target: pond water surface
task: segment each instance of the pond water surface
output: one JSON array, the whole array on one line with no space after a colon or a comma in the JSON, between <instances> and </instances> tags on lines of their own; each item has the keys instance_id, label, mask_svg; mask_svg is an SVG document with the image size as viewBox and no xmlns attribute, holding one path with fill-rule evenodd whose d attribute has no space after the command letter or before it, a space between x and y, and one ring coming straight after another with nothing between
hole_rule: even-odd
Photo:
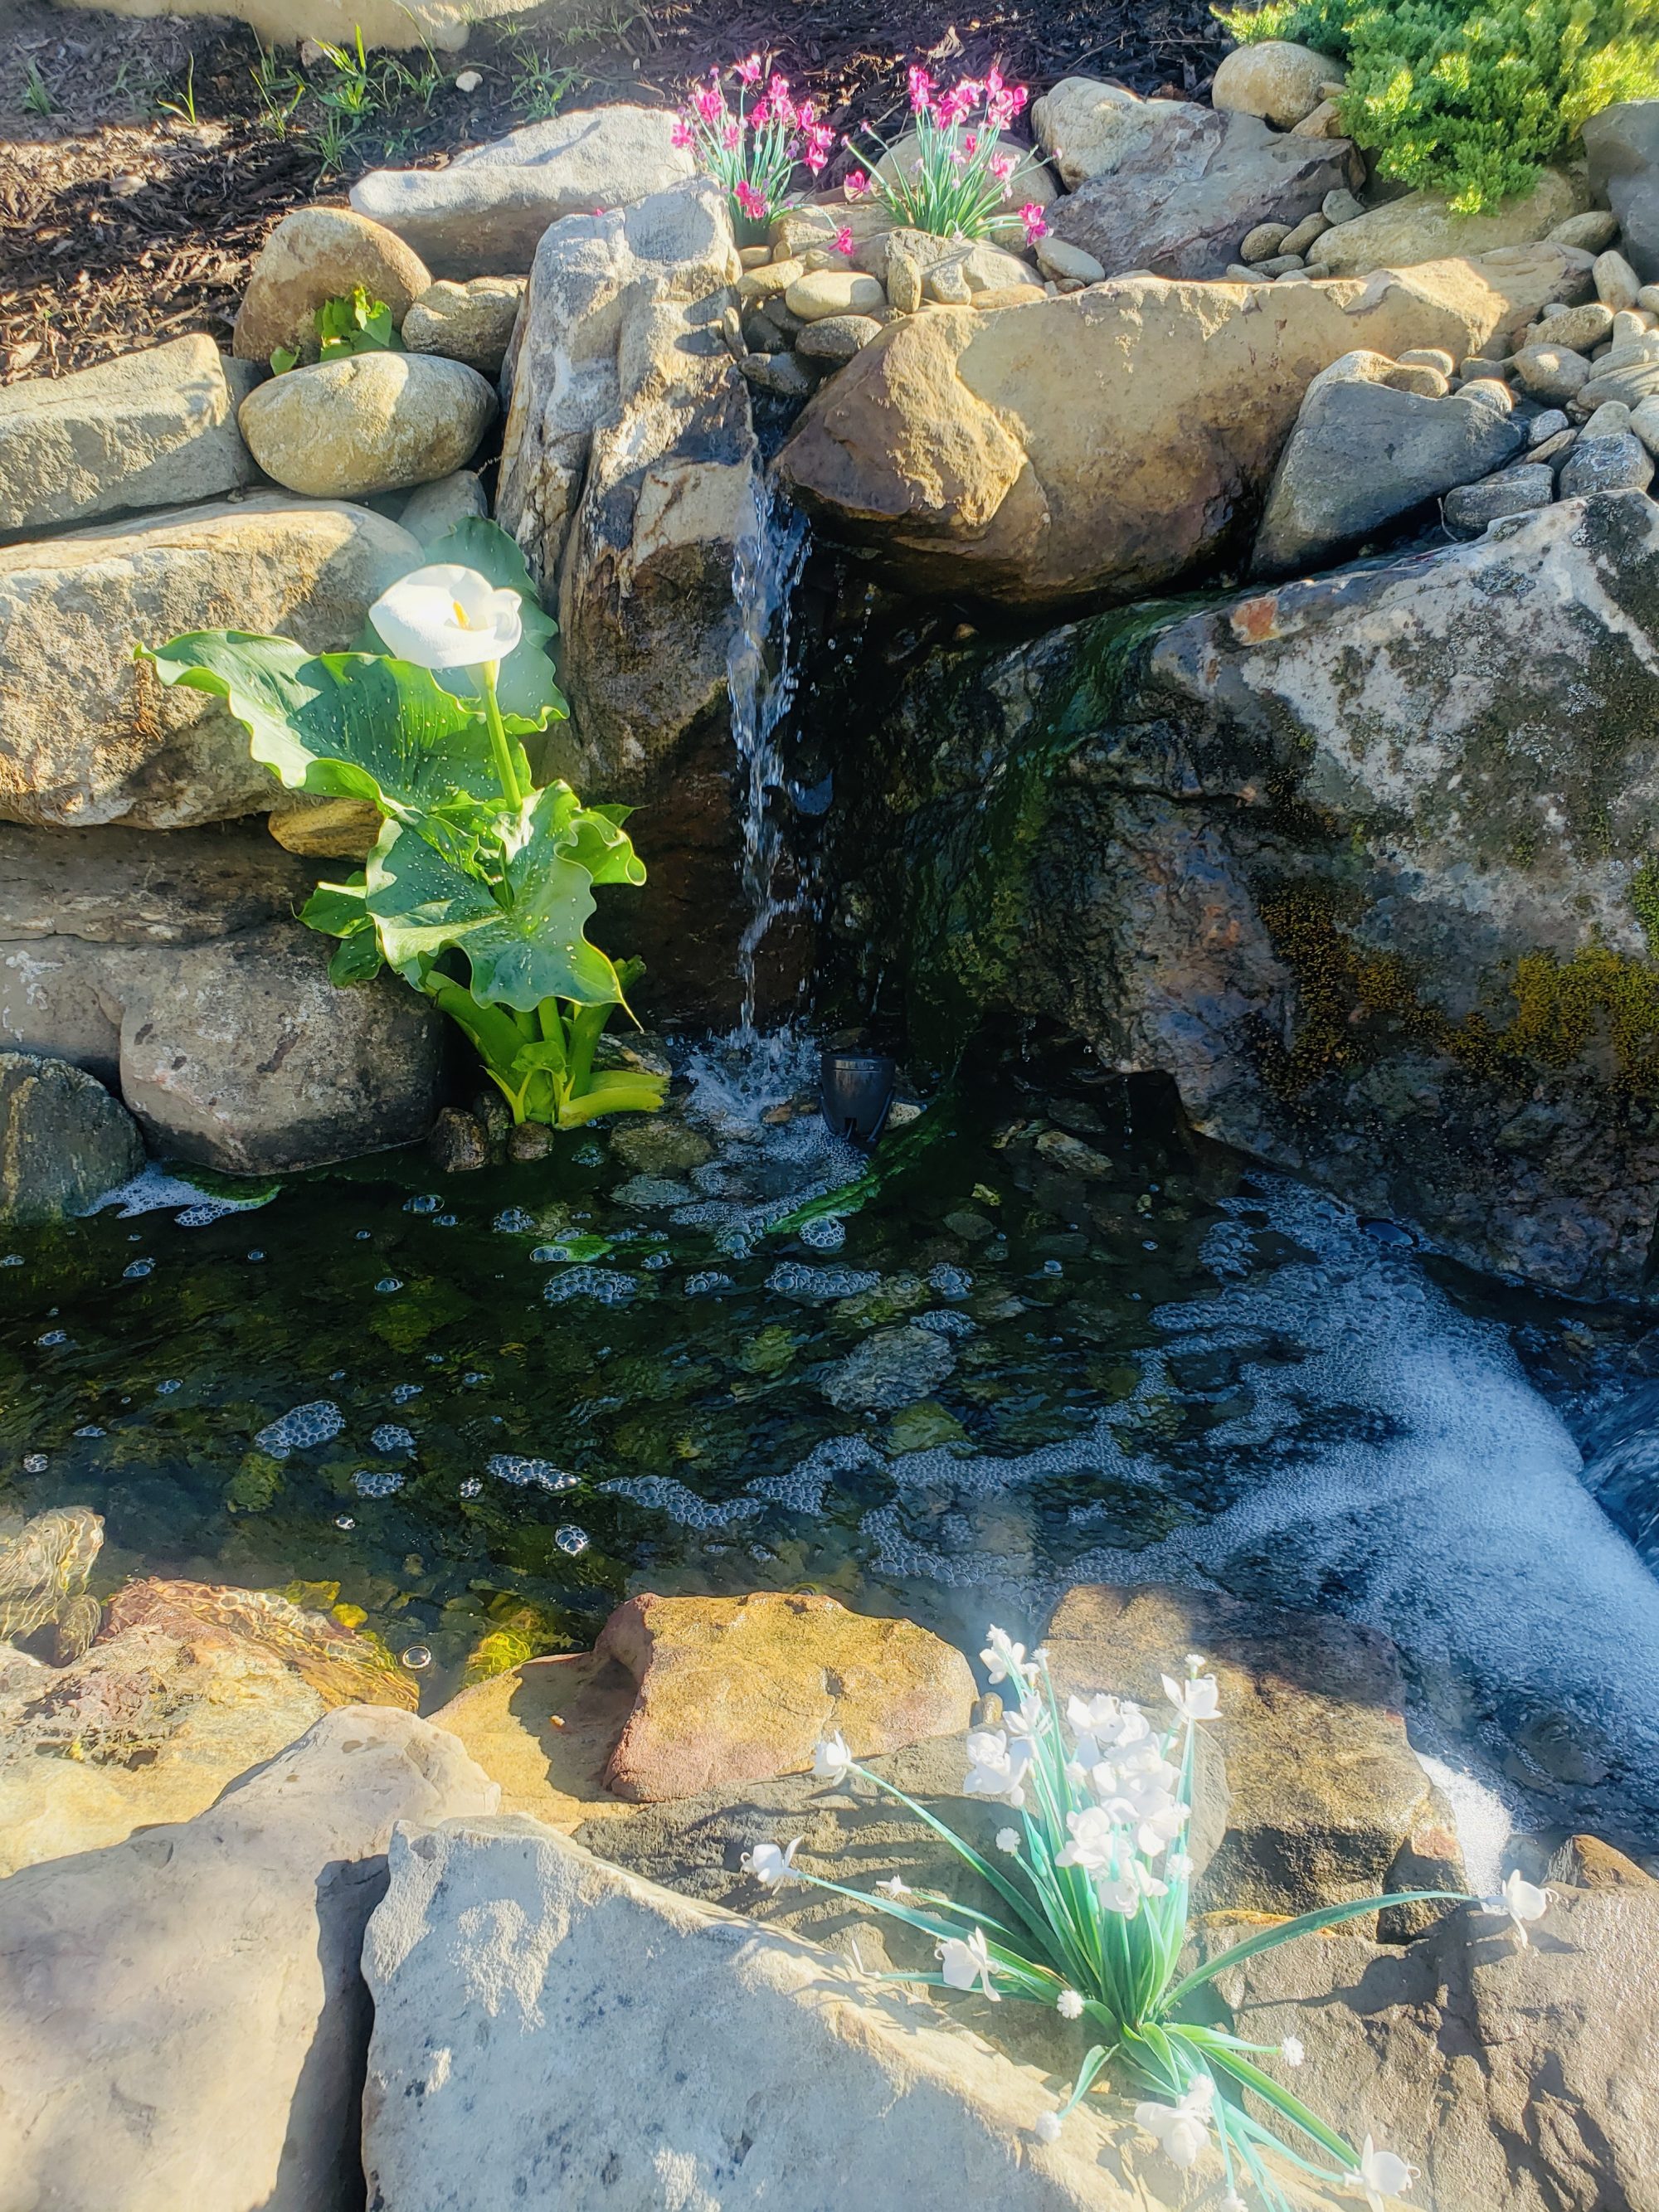
<instances>
[{"instance_id":1,"label":"pond water surface","mask_svg":"<svg viewBox=\"0 0 1659 2212\"><path fill-rule=\"evenodd\" d=\"M1417 1742L1562 1820L1597 1808L1602 1829L1659 1845L1659 1583L1587 1489L1566 1416L1608 1422L1633 1323L1476 1284L1419 1257L1405 1237L1187 1136L1159 1090L1105 1076L1084 1056L969 1067L866 1162L811 1112L811 1047L789 1039L677 1048L684 1113L562 1137L547 1163L442 1178L416 1152L264 1185L241 1211L151 1172L116 1206L58 1232L11 1232L0 1258L0 1513L86 1503L108 1517L96 1588L144 1571L280 1589L357 1618L412 1663L428 1710L452 1692L484 1637L507 1630L533 1651L581 1646L628 1590L815 1589L869 1611L905 1611L975 1650L988 1614L1028 1635L1073 1581L1168 1579L1339 1610L1390 1631L1407 1653Z\"/></svg>"}]
</instances>

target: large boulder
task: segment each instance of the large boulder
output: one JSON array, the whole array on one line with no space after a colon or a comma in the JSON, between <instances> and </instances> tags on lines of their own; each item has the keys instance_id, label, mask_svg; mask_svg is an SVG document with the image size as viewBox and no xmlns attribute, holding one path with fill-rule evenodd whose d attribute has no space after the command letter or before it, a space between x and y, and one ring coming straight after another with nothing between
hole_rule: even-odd
<instances>
[{"instance_id":1,"label":"large boulder","mask_svg":"<svg viewBox=\"0 0 1659 2212\"><path fill-rule=\"evenodd\" d=\"M347 46L359 35L367 48L423 49L453 52L463 48L475 23L520 13L522 0L95 0L95 5L118 15L232 18L248 24L264 46L290 48L316 40ZM94 0L68 0L68 4L79 7L94 4Z\"/></svg>"},{"instance_id":2,"label":"large boulder","mask_svg":"<svg viewBox=\"0 0 1659 2212\"><path fill-rule=\"evenodd\" d=\"M1110 157L1097 154L1091 173L1049 210L1051 234L1094 257L1110 276L1133 270L1184 278L1220 277L1238 258L1239 245L1252 228L1269 221L1293 226L1318 210L1328 194L1358 182L1362 172L1351 142L1278 133L1254 113L1222 113L1188 103L1142 102L1144 119L1120 109L1121 137Z\"/></svg>"},{"instance_id":3,"label":"large boulder","mask_svg":"<svg viewBox=\"0 0 1659 2212\"><path fill-rule=\"evenodd\" d=\"M483 275L520 275L531 268L546 229L563 217L629 206L692 176L696 165L689 149L674 144L675 118L668 108L621 105L561 114L463 152L441 170L382 170L368 173L350 191L352 207L408 242L437 276L467 279Z\"/></svg>"},{"instance_id":4,"label":"large boulder","mask_svg":"<svg viewBox=\"0 0 1659 2212\"><path fill-rule=\"evenodd\" d=\"M1433 2212L1650 2212L1659 2207L1659 2081L1651 2059L1659 2027L1659 1886L1650 1881L1594 1889L1565 1887L1557 1876L1550 1908L1523 1948L1502 1918L1458 1913L1409 1948L1379 1947L1349 1929L1268 1950L1219 1982L1237 2033L1252 2042L1276 2043L1294 2033L1306 2046L1297 2094L1355 2140L1370 2131L1423 2168L1409 2200ZM1248 1931L1218 1928L1216 1945Z\"/></svg>"},{"instance_id":5,"label":"large boulder","mask_svg":"<svg viewBox=\"0 0 1659 2212\"><path fill-rule=\"evenodd\" d=\"M258 471L236 428L236 409L253 387L255 371L221 356L212 340L198 334L129 355L60 379L25 381L0 391L0 534L86 520L112 510L147 508L207 499L258 482Z\"/></svg>"},{"instance_id":6,"label":"large boulder","mask_svg":"<svg viewBox=\"0 0 1659 2212\"><path fill-rule=\"evenodd\" d=\"M165 975L178 949L231 939L293 916L309 895L318 874L250 822L161 833L119 828L64 831L0 826L0 1045L70 1060L112 1086L119 1081L121 1011L130 993Z\"/></svg>"},{"instance_id":7,"label":"large boulder","mask_svg":"<svg viewBox=\"0 0 1659 2212\"><path fill-rule=\"evenodd\" d=\"M295 368L258 386L242 404L238 421L250 449L267 474L292 491L322 498L356 499L422 484L448 476L469 462L496 412L496 398L486 377L459 362L423 353L374 351Z\"/></svg>"},{"instance_id":8,"label":"large boulder","mask_svg":"<svg viewBox=\"0 0 1659 2212\"><path fill-rule=\"evenodd\" d=\"M1659 621L1659 506L1628 490L1595 495L1507 520L1472 544L1233 599L1185 618L1102 617L1025 647L935 660L874 742L903 823L860 834L864 852L881 848L918 970L960 976L981 1006L1002 997L1088 1038L1109 1066L1168 1073L1199 1129L1328 1185L1367 1214L1416 1224L1461 1259L1581 1296L1636 1295L1646 1278L1659 1174L1659 983L1651 951L1651 825L1659 796L1659 731L1650 709ZM986 880L984 808L1019 793L1021 842Z\"/></svg>"},{"instance_id":9,"label":"large boulder","mask_svg":"<svg viewBox=\"0 0 1659 2212\"><path fill-rule=\"evenodd\" d=\"M1619 102L1587 118L1582 131L1590 186L1599 201L1605 199L1622 233L1623 251L1645 283L1659 280L1659 99Z\"/></svg>"},{"instance_id":10,"label":"large boulder","mask_svg":"<svg viewBox=\"0 0 1659 2212\"><path fill-rule=\"evenodd\" d=\"M32 1223L59 1219L83 1210L100 1196L129 1180L143 1164L144 1144L130 1115L93 1076L65 1060L28 1053L0 1051L0 1219Z\"/></svg>"},{"instance_id":11,"label":"large boulder","mask_svg":"<svg viewBox=\"0 0 1659 2212\"><path fill-rule=\"evenodd\" d=\"M785 2202L804 2212L859 2204L944 2212L978 2201L1012 2212L1141 2212L1215 2202L1212 2174L1178 2175L1121 2111L1079 2110L1052 2146L1033 2140L1032 2124L1065 2094L931 2008L870 1987L817 1946L643 1883L531 1822L452 1820L432 1834L394 1836L391 1888L370 1923L363 1964L375 2011L362 2132L369 2200L404 2212L462 2212L477 2203L480 2142L488 2143L491 2192L529 2212L583 2205L717 2204L732 2212Z\"/></svg>"},{"instance_id":12,"label":"large boulder","mask_svg":"<svg viewBox=\"0 0 1659 2212\"><path fill-rule=\"evenodd\" d=\"M386 1852L394 1826L493 1812L495 1791L452 1739L408 1712L349 1706L320 1719L300 1741L185 1824L150 1828L112 1847L27 1868L0 1881L0 2167L8 2203L75 2212L343 2212L363 2201L356 2130L369 2006L358 1967L365 1922L385 1890Z\"/></svg>"},{"instance_id":13,"label":"large boulder","mask_svg":"<svg viewBox=\"0 0 1659 2212\"><path fill-rule=\"evenodd\" d=\"M418 256L397 235L349 210L307 205L291 211L273 230L253 264L235 322L232 349L240 358L263 363L280 347L316 356L315 313L331 299L349 298L356 286L390 309L394 327L401 328L411 304L430 287L431 275Z\"/></svg>"},{"instance_id":14,"label":"large boulder","mask_svg":"<svg viewBox=\"0 0 1659 2212\"><path fill-rule=\"evenodd\" d=\"M1447 1809L1407 1742L1402 1713L1406 1693L1398 1651L1385 1636L1334 1617L1165 1584L1133 1588L1081 1584L1060 1601L1044 1638L1061 1693L1132 1695L1151 1711L1165 1711L1161 1679L1179 1673L1187 1650L1201 1652L1220 1686L1221 1717L1206 1731L1224 1761L1228 1800L1224 1835L1196 1893L1199 1905L1293 1914L1397 1888L1466 1887ZM1423 1839L1435 1827L1444 1832L1437 1880L1420 1880Z\"/></svg>"},{"instance_id":15,"label":"large boulder","mask_svg":"<svg viewBox=\"0 0 1659 2212\"><path fill-rule=\"evenodd\" d=\"M246 734L220 702L193 691L165 689L132 651L190 630L223 626L294 636L312 651L339 651L352 645L375 598L425 556L416 539L364 508L261 494L0 550L0 820L54 828L122 823L140 829L179 828L268 808L279 795L274 778L250 758Z\"/></svg>"},{"instance_id":16,"label":"large boulder","mask_svg":"<svg viewBox=\"0 0 1659 2212\"><path fill-rule=\"evenodd\" d=\"M1524 428L1510 414L1467 392L1435 397L1389 383L1396 367L1379 356L1356 352L1314 379L1271 483L1252 558L1253 574L1275 575L1328 566L1370 534L1454 488L1486 477L1517 455L1525 443Z\"/></svg>"},{"instance_id":17,"label":"large boulder","mask_svg":"<svg viewBox=\"0 0 1659 2212\"><path fill-rule=\"evenodd\" d=\"M635 1705L638 1687L634 1675L617 1660L591 1652L540 1658L467 1686L431 1717L453 1735L501 1790L501 1811L524 1814L551 1827L568 1832L588 1822L635 1816L639 1805L612 1795L603 1778Z\"/></svg>"},{"instance_id":18,"label":"large boulder","mask_svg":"<svg viewBox=\"0 0 1659 2212\"><path fill-rule=\"evenodd\" d=\"M1309 265L1331 276L1353 276L1461 256L1474 256L1544 239L1559 225L1589 206L1589 190L1581 173L1545 168L1532 188L1475 216L1457 213L1447 195L1427 191L1413 191L1325 230L1308 251Z\"/></svg>"},{"instance_id":19,"label":"large boulder","mask_svg":"<svg viewBox=\"0 0 1659 2212\"><path fill-rule=\"evenodd\" d=\"M643 1801L690 1796L720 1783L760 1780L811 1766L817 1741L838 1731L858 1758L967 1727L976 1692L962 1654L910 1621L854 1614L830 1597L762 1592L738 1598L636 1596L611 1613L595 1651L622 1664L638 1685L637 1699L606 1769L605 1784L617 1796Z\"/></svg>"},{"instance_id":20,"label":"large boulder","mask_svg":"<svg viewBox=\"0 0 1659 2212\"><path fill-rule=\"evenodd\" d=\"M289 923L181 951L131 981L122 1012L119 1055L121 1096L159 1149L167 1155L231 1173L258 1174L314 1166L416 1141L429 1128L439 1103L444 1039L441 1019L428 1000L388 973L367 984L343 989L328 980L326 944Z\"/></svg>"},{"instance_id":21,"label":"large boulder","mask_svg":"<svg viewBox=\"0 0 1659 2212\"><path fill-rule=\"evenodd\" d=\"M732 582L738 546L759 532L759 462L746 386L720 334L739 270L722 192L702 180L611 214L568 217L547 234L536 260L509 368L514 380L496 497L497 519L516 538L562 630L562 678L573 717L556 732L549 758L581 789L647 808L638 827L653 873L629 946L647 957L653 988L685 1009L708 1010L724 984L737 932L728 661L741 620Z\"/></svg>"},{"instance_id":22,"label":"large boulder","mask_svg":"<svg viewBox=\"0 0 1659 2212\"><path fill-rule=\"evenodd\" d=\"M1263 493L1312 378L1355 348L1387 355L1438 346L1459 360L1489 345L1503 351L1548 300L1586 284L1589 256L1553 245L1351 280L1294 285L1186 284L1129 277L1030 307L988 312L945 309L902 319L866 348L809 403L775 466L787 489L811 513L876 553L884 570L905 586L1039 607L1098 594L1138 598L1243 552Z\"/></svg>"}]
</instances>

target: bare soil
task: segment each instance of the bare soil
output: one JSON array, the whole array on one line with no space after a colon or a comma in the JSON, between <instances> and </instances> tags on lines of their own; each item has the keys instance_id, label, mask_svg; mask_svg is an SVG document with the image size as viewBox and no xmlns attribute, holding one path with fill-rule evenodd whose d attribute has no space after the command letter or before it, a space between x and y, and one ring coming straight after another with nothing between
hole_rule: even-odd
<instances>
[{"instance_id":1,"label":"bare soil","mask_svg":"<svg viewBox=\"0 0 1659 2212\"><path fill-rule=\"evenodd\" d=\"M998 64L1036 94L1067 74L1099 75L1146 94L1201 95L1226 41L1201 0L989 0L971 19L939 0L777 0L734 13L728 0L591 0L590 13L552 24L534 15L479 30L463 56L423 57L371 57L356 114L342 110L355 88L325 58L265 58L245 27L205 20L139 21L30 0L0 0L0 383L71 370L198 329L225 343L251 261L283 213L309 200L339 201L357 174L383 163L441 167L457 151L563 106L629 100L676 106L690 80L752 49L763 50L842 131L862 120L888 130L902 117L905 70L920 60L945 77ZM480 85L462 94L453 79L476 69Z\"/></svg>"}]
</instances>

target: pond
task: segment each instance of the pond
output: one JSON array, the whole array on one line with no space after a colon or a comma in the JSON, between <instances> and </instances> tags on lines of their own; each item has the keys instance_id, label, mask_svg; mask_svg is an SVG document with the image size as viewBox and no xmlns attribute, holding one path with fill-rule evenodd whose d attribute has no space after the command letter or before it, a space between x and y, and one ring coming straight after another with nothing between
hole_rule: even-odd
<instances>
[{"instance_id":1,"label":"pond","mask_svg":"<svg viewBox=\"0 0 1659 2212\"><path fill-rule=\"evenodd\" d=\"M792 1036L673 1044L678 1111L561 1136L547 1162L441 1178L421 1153L390 1153L239 1194L148 1175L100 1212L55 1231L12 1232L0 1255L0 1512L89 1504L108 1517L97 1589L145 1571L280 1589L374 1631L414 1672L429 1711L476 1668L585 1644L629 1590L814 1589L867 1612L905 1612L973 1648L988 1611L1016 1633L1036 1633L1057 1592L1077 1581L1172 1580L1337 1610L1389 1631L1407 1654L1417 1743L1503 1792L1529 1790L1558 1823L1595 1803L1606 1830L1659 1839L1659 1585L1580 1481L1580 1454L1558 1410L1607 1419L1634 1324L1469 1279L1419 1256L1407 1238L1188 1135L1163 1086L1108 1076L1077 1048L1023 1060L971 1060L866 1159L826 1132L812 1105L815 1048Z\"/></svg>"}]
</instances>

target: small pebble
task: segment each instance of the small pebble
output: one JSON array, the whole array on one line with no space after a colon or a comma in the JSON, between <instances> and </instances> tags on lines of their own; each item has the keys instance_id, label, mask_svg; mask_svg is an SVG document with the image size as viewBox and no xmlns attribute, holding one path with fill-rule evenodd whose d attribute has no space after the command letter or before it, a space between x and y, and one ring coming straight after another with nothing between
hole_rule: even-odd
<instances>
[{"instance_id":1,"label":"small pebble","mask_svg":"<svg viewBox=\"0 0 1659 2212\"><path fill-rule=\"evenodd\" d=\"M1553 408L1540 413L1528 425L1528 440L1529 447L1537 447L1571 428L1569 419L1564 411Z\"/></svg>"},{"instance_id":2,"label":"small pebble","mask_svg":"<svg viewBox=\"0 0 1659 2212\"><path fill-rule=\"evenodd\" d=\"M1613 309L1633 308L1638 305L1643 288L1640 277L1622 254L1610 249L1597 256L1590 271L1598 299Z\"/></svg>"}]
</instances>

